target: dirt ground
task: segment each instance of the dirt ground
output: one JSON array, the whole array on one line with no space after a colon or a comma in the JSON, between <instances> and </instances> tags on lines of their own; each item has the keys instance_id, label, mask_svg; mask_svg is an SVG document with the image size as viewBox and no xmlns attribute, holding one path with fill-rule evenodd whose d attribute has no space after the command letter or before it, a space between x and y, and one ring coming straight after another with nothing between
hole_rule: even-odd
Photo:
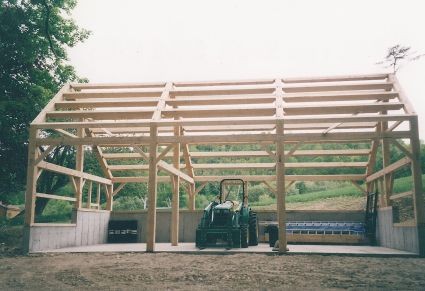
<instances>
[{"instance_id":1,"label":"dirt ground","mask_svg":"<svg viewBox=\"0 0 425 291\"><path fill-rule=\"evenodd\" d=\"M0 284L2 290L68 290L75 289L158 290L170 289L175 290L250 290L293 289L305 290L330 289L374 289L425 290L425 259L413 258L387 258L303 255L288 255L284 256L252 254L208 255L121 253L93 254L49 254L33 256L12 256L0 257Z\"/></svg>"}]
</instances>

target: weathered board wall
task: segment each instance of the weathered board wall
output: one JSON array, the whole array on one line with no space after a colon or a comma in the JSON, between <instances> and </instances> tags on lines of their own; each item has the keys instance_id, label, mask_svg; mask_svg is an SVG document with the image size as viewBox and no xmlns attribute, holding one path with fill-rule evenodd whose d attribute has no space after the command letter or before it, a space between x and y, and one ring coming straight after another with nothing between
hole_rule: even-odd
<instances>
[{"instance_id":1,"label":"weathered board wall","mask_svg":"<svg viewBox=\"0 0 425 291\"><path fill-rule=\"evenodd\" d=\"M106 243L107 239L107 231L110 215L110 211L88 210L79 210L74 212L74 224L37 224L25 229L25 237L24 242L29 243L23 247L29 252L34 252L61 248L66 247L90 245Z\"/></svg>"},{"instance_id":2,"label":"weathered board wall","mask_svg":"<svg viewBox=\"0 0 425 291\"><path fill-rule=\"evenodd\" d=\"M393 223L393 207L386 207L378 210L377 225L377 239L378 245L391 248L408 251L416 253L419 253L418 234L417 227L413 226L396 224Z\"/></svg>"}]
</instances>

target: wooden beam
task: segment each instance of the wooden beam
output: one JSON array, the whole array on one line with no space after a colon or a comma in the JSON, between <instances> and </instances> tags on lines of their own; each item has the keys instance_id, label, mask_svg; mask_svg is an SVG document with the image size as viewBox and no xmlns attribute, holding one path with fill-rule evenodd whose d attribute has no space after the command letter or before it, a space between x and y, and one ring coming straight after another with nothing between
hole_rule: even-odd
<instances>
[{"instance_id":1,"label":"wooden beam","mask_svg":"<svg viewBox=\"0 0 425 291\"><path fill-rule=\"evenodd\" d=\"M76 90L83 90L104 89L118 89L123 88L128 89L149 88L159 88L163 87L166 83L157 82L155 83L104 83L100 84L92 83L71 83L71 87Z\"/></svg>"},{"instance_id":2,"label":"wooden beam","mask_svg":"<svg viewBox=\"0 0 425 291\"><path fill-rule=\"evenodd\" d=\"M367 166L367 162L304 162L306 163L298 162L292 163L285 163L285 168L363 168ZM268 169L275 168L276 164L274 163L217 163L213 164L192 164L193 169ZM127 166L130 167L131 165Z\"/></svg>"},{"instance_id":3,"label":"wooden beam","mask_svg":"<svg viewBox=\"0 0 425 291\"><path fill-rule=\"evenodd\" d=\"M384 82L378 81L380 82L364 82L360 83L356 82L346 83L340 84L342 83L328 84L306 84L298 85L300 84L291 85L285 85L283 88L284 92L290 93L301 92L309 92L340 91L363 90L387 90L392 88L393 84L392 82Z\"/></svg>"},{"instance_id":4,"label":"wooden beam","mask_svg":"<svg viewBox=\"0 0 425 291\"><path fill-rule=\"evenodd\" d=\"M324 92L316 93L318 92L308 93L285 93L283 98L286 103L303 102L316 102L339 101L351 101L374 100L390 100L396 98L399 94L396 92L388 92L380 91L382 92L372 91L357 91L345 92Z\"/></svg>"},{"instance_id":5,"label":"wooden beam","mask_svg":"<svg viewBox=\"0 0 425 291\"><path fill-rule=\"evenodd\" d=\"M388 80L391 82L393 82L394 91L398 92L398 98L400 101L400 102L404 104L404 109L406 113L411 114L416 114L415 110L413 106L407 96L400 84L395 74L389 74Z\"/></svg>"},{"instance_id":6,"label":"wooden beam","mask_svg":"<svg viewBox=\"0 0 425 291\"><path fill-rule=\"evenodd\" d=\"M180 177L182 179L191 184L194 184L194 179L188 175L177 169L162 160L157 162L158 167L174 175L176 175Z\"/></svg>"},{"instance_id":7,"label":"wooden beam","mask_svg":"<svg viewBox=\"0 0 425 291\"><path fill-rule=\"evenodd\" d=\"M171 144L169 145L164 149L162 151L158 156L157 158L157 162L161 161L167 154L175 145L176 144Z\"/></svg>"},{"instance_id":8,"label":"wooden beam","mask_svg":"<svg viewBox=\"0 0 425 291\"><path fill-rule=\"evenodd\" d=\"M36 193L35 196L40 198L44 198L57 200L70 201L75 202L76 200L76 198L74 197L69 197L56 195L50 194L40 193Z\"/></svg>"},{"instance_id":9,"label":"wooden beam","mask_svg":"<svg viewBox=\"0 0 425 291\"><path fill-rule=\"evenodd\" d=\"M37 165L49 155L55 147L56 146L50 145L47 149L43 150L45 151L41 153L36 160L35 159L34 165Z\"/></svg>"},{"instance_id":10,"label":"wooden beam","mask_svg":"<svg viewBox=\"0 0 425 291\"><path fill-rule=\"evenodd\" d=\"M282 80L286 83L305 83L326 82L348 81L362 81L379 80L383 80L387 78L389 74L372 74L368 75L359 75L337 76L316 77L300 78L285 78Z\"/></svg>"},{"instance_id":11,"label":"wooden beam","mask_svg":"<svg viewBox=\"0 0 425 291\"><path fill-rule=\"evenodd\" d=\"M56 101L57 102L63 100L63 95L64 93L69 91L70 89L70 84L66 83L59 91L49 102L37 116L33 121L31 124L36 124L41 123L46 121L46 115L48 111L54 110Z\"/></svg>"},{"instance_id":12,"label":"wooden beam","mask_svg":"<svg viewBox=\"0 0 425 291\"><path fill-rule=\"evenodd\" d=\"M116 187L112 193L112 196L115 196L118 192L124 188L127 183L123 182L125 183L121 183L117 188Z\"/></svg>"},{"instance_id":13,"label":"wooden beam","mask_svg":"<svg viewBox=\"0 0 425 291\"><path fill-rule=\"evenodd\" d=\"M351 181L354 186L362 192L360 193L366 193L366 189L364 189L360 184L359 186L358 181Z\"/></svg>"},{"instance_id":14,"label":"wooden beam","mask_svg":"<svg viewBox=\"0 0 425 291\"><path fill-rule=\"evenodd\" d=\"M409 158L413 160L414 158L412 153L407 149L406 148L406 147L400 144L397 140L393 139L389 140Z\"/></svg>"},{"instance_id":15,"label":"wooden beam","mask_svg":"<svg viewBox=\"0 0 425 291\"><path fill-rule=\"evenodd\" d=\"M112 185L111 180L83 172L78 171L61 166L50 163L43 161L41 161L38 166L39 167L43 169L61 174L67 175L78 178L77 177L97 182L108 185Z\"/></svg>"},{"instance_id":16,"label":"wooden beam","mask_svg":"<svg viewBox=\"0 0 425 291\"><path fill-rule=\"evenodd\" d=\"M346 174L344 175L285 175L285 180L289 182L290 181L352 181L350 180L362 181L365 179L365 175L361 174ZM277 177L270 175L228 175L224 176L196 176L195 179L196 182L207 182L220 181L225 178L234 179L240 179L251 182L255 181L259 182L266 181L275 181Z\"/></svg>"},{"instance_id":17,"label":"wooden beam","mask_svg":"<svg viewBox=\"0 0 425 291\"><path fill-rule=\"evenodd\" d=\"M112 90L99 92L97 91L75 92L68 92L63 94L64 100L76 100L94 98L118 98L141 97L153 97L160 96L163 91L158 88L149 88L136 91Z\"/></svg>"},{"instance_id":18,"label":"wooden beam","mask_svg":"<svg viewBox=\"0 0 425 291\"><path fill-rule=\"evenodd\" d=\"M366 182L371 182L385 175L395 171L404 166L412 162L411 161L409 158L405 157L396 162L391 164L385 168L377 172L366 177Z\"/></svg>"},{"instance_id":19,"label":"wooden beam","mask_svg":"<svg viewBox=\"0 0 425 291\"><path fill-rule=\"evenodd\" d=\"M107 178L110 179L113 177L111 172L108 167L109 167L107 162L103 155L102 149L99 146L95 145L91 147L92 148L98 162L101 167L102 171ZM85 131L87 136L92 137L93 137L93 134L91 130L90 129L86 129Z\"/></svg>"},{"instance_id":20,"label":"wooden beam","mask_svg":"<svg viewBox=\"0 0 425 291\"><path fill-rule=\"evenodd\" d=\"M157 164L156 160L158 149L156 138L158 133L157 128L153 123L151 129L150 136L152 137L152 141L149 147L149 174L148 191L149 195L148 200L147 230L146 241L146 252L154 252L155 250L156 221L157 190Z\"/></svg>"},{"instance_id":21,"label":"wooden beam","mask_svg":"<svg viewBox=\"0 0 425 291\"><path fill-rule=\"evenodd\" d=\"M205 186L209 183L207 182L202 182L200 186L198 188L197 186L194 194L196 196L201 190L205 188Z\"/></svg>"},{"instance_id":22,"label":"wooden beam","mask_svg":"<svg viewBox=\"0 0 425 291\"><path fill-rule=\"evenodd\" d=\"M401 193L391 195L389 198L391 200L402 199L400 198L411 197L413 195L413 191L409 191Z\"/></svg>"}]
</instances>

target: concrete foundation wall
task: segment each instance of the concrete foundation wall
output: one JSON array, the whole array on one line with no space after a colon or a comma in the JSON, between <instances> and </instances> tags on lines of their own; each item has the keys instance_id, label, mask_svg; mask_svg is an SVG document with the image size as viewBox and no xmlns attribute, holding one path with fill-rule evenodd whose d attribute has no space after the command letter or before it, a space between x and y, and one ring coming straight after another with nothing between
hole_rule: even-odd
<instances>
[{"instance_id":1,"label":"concrete foundation wall","mask_svg":"<svg viewBox=\"0 0 425 291\"><path fill-rule=\"evenodd\" d=\"M296 211L287 211L287 221L362 221L364 221L364 211L304 211L298 210ZM179 242L195 242L195 231L200 220L203 214L203 210L197 210L193 211L185 210L180 210L179 229ZM111 214L111 220L138 220L138 242L146 242L147 218L147 211L133 211L123 212L113 211ZM170 242L171 211L168 209L158 209L157 214L156 242ZM261 210L263 211L257 211L258 221L277 221L277 215L276 211Z\"/></svg>"},{"instance_id":2,"label":"concrete foundation wall","mask_svg":"<svg viewBox=\"0 0 425 291\"><path fill-rule=\"evenodd\" d=\"M78 210L73 213L75 223L67 225L63 224L55 226L54 224L44 224L34 225L26 229L24 239L27 243L26 248L29 252L35 252L66 247L90 245L102 243L106 243L107 239L107 231L110 215L110 211L86 210Z\"/></svg>"},{"instance_id":3,"label":"concrete foundation wall","mask_svg":"<svg viewBox=\"0 0 425 291\"><path fill-rule=\"evenodd\" d=\"M376 232L378 245L386 247L391 248L408 251L416 253L419 253L418 236L417 227L412 225L412 226L407 225L395 224L393 222L393 208L391 207L384 208L378 209L377 224L377 230Z\"/></svg>"}]
</instances>

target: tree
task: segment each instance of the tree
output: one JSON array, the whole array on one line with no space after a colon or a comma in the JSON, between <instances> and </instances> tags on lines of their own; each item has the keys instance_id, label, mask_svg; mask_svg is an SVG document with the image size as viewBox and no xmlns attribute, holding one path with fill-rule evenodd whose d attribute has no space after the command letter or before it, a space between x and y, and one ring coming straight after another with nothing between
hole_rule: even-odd
<instances>
[{"instance_id":1,"label":"tree","mask_svg":"<svg viewBox=\"0 0 425 291\"><path fill-rule=\"evenodd\" d=\"M66 49L88 38L89 32L78 27L69 15L76 4L76 0L1 0L0 5L0 166L0 200L18 202L23 202L23 194L18 199L14 198L19 191L24 191L26 174L29 124L65 82L79 80L73 67L67 63L67 56ZM63 149L55 153L62 155L68 152Z\"/></svg>"},{"instance_id":2,"label":"tree","mask_svg":"<svg viewBox=\"0 0 425 291\"><path fill-rule=\"evenodd\" d=\"M382 65L386 68L392 68L393 72L395 73L405 64L419 59L425 55L425 54L420 54L416 52L411 52L411 47L406 47L398 44L389 48L387 54L383 60L375 64Z\"/></svg>"}]
</instances>

